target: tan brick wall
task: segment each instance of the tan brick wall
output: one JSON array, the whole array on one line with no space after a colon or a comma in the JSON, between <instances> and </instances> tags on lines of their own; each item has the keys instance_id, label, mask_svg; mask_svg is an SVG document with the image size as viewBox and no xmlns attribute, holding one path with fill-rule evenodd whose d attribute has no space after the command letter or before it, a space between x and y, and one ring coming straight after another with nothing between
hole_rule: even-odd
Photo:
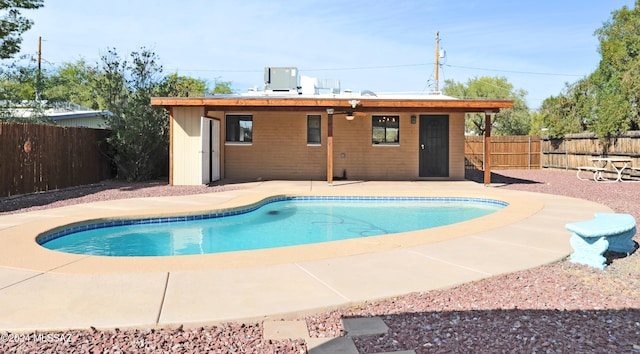
<instances>
[{"instance_id":1,"label":"tan brick wall","mask_svg":"<svg viewBox=\"0 0 640 354\"><path fill-rule=\"evenodd\" d=\"M226 143L223 150L222 178L259 179L307 179L322 180L326 179L327 163L327 113L322 113L322 140L320 146L307 146L307 112L258 112L253 114L253 143L245 145ZM400 143L396 145L374 145L371 141L371 116L357 117L352 121L347 121L342 113L334 115L334 176L341 176L345 170L349 179L393 180L418 179L419 167L418 155L419 119L411 125L411 114L419 118L420 112L414 114L404 113L394 115L400 115ZM464 113L450 114L450 179L464 179ZM225 131L224 112L216 112L208 115L220 119L222 123L221 132Z\"/></svg>"},{"instance_id":2,"label":"tan brick wall","mask_svg":"<svg viewBox=\"0 0 640 354\"><path fill-rule=\"evenodd\" d=\"M418 141L418 130L419 124L410 124L410 114L387 114L391 115L398 115L400 119L399 127L400 131L399 144L389 145L385 144L372 144L372 121L371 116L356 118L352 121L348 121L341 115L336 116L334 134L334 174L340 176L345 169L349 179L372 179L383 180L406 179L415 179L418 174L418 157L417 153ZM384 115L380 112L374 115Z\"/></svg>"},{"instance_id":3,"label":"tan brick wall","mask_svg":"<svg viewBox=\"0 0 640 354\"><path fill-rule=\"evenodd\" d=\"M221 154L221 178L256 179L302 179L325 180L327 176L327 113L322 113L322 145L309 146L306 141L307 112L259 112L253 114L253 143L248 146L224 142L225 123L225 112L209 112L209 117L219 119L221 123L221 143L223 147ZM419 112L414 114L404 113L394 115L400 115L400 143L396 145L374 145L371 141L371 116L357 117L352 121L347 121L342 114L334 114L334 176L341 176L345 170L349 179L392 180L405 180L418 179L419 118L412 125L410 115L420 116ZM200 183L200 118L204 112L203 107L174 107L173 144L174 148L173 181L175 185ZM450 114L450 179L464 179L464 113Z\"/></svg>"},{"instance_id":4,"label":"tan brick wall","mask_svg":"<svg viewBox=\"0 0 640 354\"><path fill-rule=\"evenodd\" d=\"M322 146L307 146L307 114L303 112L261 112L253 114L253 142L249 144L226 143L224 163L225 178L274 179L326 179L326 152L327 120L326 113L322 119Z\"/></svg>"},{"instance_id":5,"label":"tan brick wall","mask_svg":"<svg viewBox=\"0 0 640 354\"><path fill-rule=\"evenodd\" d=\"M464 137L465 123L464 113L453 113L449 115L450 119L449 126L449 137L450 157L449 164L450 174L449 179L460 180L464 179L465 171L465 158L464 147L465 141Z\"/></svg>"}]
</instances>

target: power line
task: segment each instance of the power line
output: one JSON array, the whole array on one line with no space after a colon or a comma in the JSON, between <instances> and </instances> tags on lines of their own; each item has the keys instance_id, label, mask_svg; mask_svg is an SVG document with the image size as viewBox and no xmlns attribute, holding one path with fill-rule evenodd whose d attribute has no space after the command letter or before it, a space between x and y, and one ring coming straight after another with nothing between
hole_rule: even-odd
<instances>
[{"instance_id":1,"label":"power line","mask_svg":"<svg viewBox=\"0 0 640 354\"><path fill-rule=\"evenodd\" d=\"M489 82L483 81L484 80L479 80L478 82L485 85L492 86L492 87L497 88L504 91L511 92L512 89L507 88L502 86L496 85Z\"/></svg>"},{"instance_id":2,"label":"power line","mask_svg":"<svg viewBox=\"0 0 640 354\"><path fill-rule=\"evenodd\" d=\"M301 71L336 71L359 70L385 69L397 68L410 67L433 65L434 64L398 64L396 65L392 65L370 66L351 67L333 68L309 69L301 69Z\"/></svg>"},{"instance_id":3,"label":"power line","mask_svg":"<svg viewBox=\"0 0 640 354\"><path fill-rule=\"evenodd\" d=\"M507 70L499 69L482 68L474 67L461 66L449 65L447 64L447 66L454 68L459 68L476 70L491 71L500 72L513 73L533 75L554 76L562 76L581 77L585 75L557 73L538 72L522 71Z\"/></svg>"},{"instance_id":4,"label":"power line","mask_svg":"<svg viewBox=\"0 0 640 354\"><path fill-rule=\"evenodd\" d=\"M431 66L436 65L433 63L419 63L415 64L403 64L391 65L369 66L347 67L324 68L300 69L300 71L307 72L334 71L345 71L368 70L378 70L400 68L414 67ZM487 68L474 67L445 64L440 65L452 68L499 72L521 74L529 75L552 76L583 77L584 75L575 74L542 72L522 71ZM262 69L258 70L254 69L251 70L247 69L194 69L174 67L164 67L169 71L196 72L227 73L263 73ZM43 58L42 61L46 62L53 66L57 65Z\"/></svg>"},{"instance_id":5,"label":"power line","mask_svg":"<svg viewBox=\"0 0 640 354\"><path fill-rule=\"evenodd\" d=\"M395 68L410 67L432 65L434 64L399 64L397 65L369 66L349 67L327 68L314 68L310 69L304 68L299 68L300 71L308 72L321 71L338 71L361 70L390 69ZM231 69L178 69L182 71L207 72L213 72L236 73L251 73L262 72L262 70L253 70Z\"/></svg>"},{"instance_id":6,"label":"power line","mask_svg":"<svg viewBox=\"0 0 640 354\"><path fill-rule=\"evenodd\" d=\"M332 71L345 71L368 70L378 70L413 67L433 66L436 63L432 62L430 63L396 64L392 65L364 66L345 67L325 68L311 68L309 69L303 68L299 71L309 72ZM476 67L455 65L439 63L440 68L444 66L454 68L476 70L530 75L551 76L582 77L585 75L574 74L558 73L523 71ZM171 68L177 71L200 72L225 73L262 73L263 69L187 69L177 67ZM71 44L62 42L63 46ZM43 38L43 41L47 42L49 41ZM39 47L37 54L41 51ZM86 47L89 45L81 45ZM61 42L57 42L59 45Z\"/></svg>"},{"instance_id":7,"label":"power line","mask_svg":"<svg viewBox=\"0 0 640 354\"><path fill-rule=\"evenodd\" d=\"M300 71L308 72L331 71L344 71L367 70L375 70L401 68L414 67L431 66L436 65L433 63L417 63L413 64L399 64L391 65L369 66L340 67L328 68L299 68ZM581 77L585 75L576 74L560 73L525 71L510 70L491 68L486 68L465 66L446 64L442 64L440 65L452 68L499 72L521 74L531 75L550 76ZM208 72L233 73L259 73L263 70L225 69L185 69L183 68L179 71Z\"/></svg>"},{"instance_id":8,"label":"power line","mask_svg":"<svg viewBox=\"0 0 640 354\"><path fill-rule=\"evenodd\" d=\"M226 73L261 73L264 71L262 70L253 70L231 69L191 69L177 68L179 67L173 68L168 68L167 66L167 69L173 69L177 71L199 72L205 72Z\"/></svg>"}]
</instances>

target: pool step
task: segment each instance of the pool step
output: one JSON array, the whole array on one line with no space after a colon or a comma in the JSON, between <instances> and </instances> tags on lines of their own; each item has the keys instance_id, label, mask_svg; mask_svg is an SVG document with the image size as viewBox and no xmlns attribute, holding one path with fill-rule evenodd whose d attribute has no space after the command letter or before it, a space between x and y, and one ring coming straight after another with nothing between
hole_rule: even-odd
<instances>
[{"instance_id":1,"label":"pool step","mask_svg":"<svg viewBox=\"0 0 640 354\"><path fill-rule=\"evenodd\" d=\"M348 318L342 319L342 323L347 334L346 336L331 338L310 338L306 321L265 321L263 324L263 338L268 339L278 340L287 339L303 339L306 341L309 354L359 354L359 353L351 337L386 334L389 329L381 318L377 317L360 317L356 318ZM380 353L378 354L415 354L414 350Z\"/></svg>"}]
</instances>

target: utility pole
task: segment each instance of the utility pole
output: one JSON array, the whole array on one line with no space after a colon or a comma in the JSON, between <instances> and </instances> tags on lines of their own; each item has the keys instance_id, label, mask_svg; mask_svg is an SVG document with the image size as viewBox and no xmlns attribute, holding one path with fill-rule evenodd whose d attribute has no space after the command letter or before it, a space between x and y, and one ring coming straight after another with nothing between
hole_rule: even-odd
<instances>
[{"instance_id":1,"label":"utility pole","mask_svg":"<svg viewBox=\"0 0 640 354\"><path fill-rule=\"evenodd\" d=\"M439 43L439 32L440 31L436 32L436 38L435 45L436 43L435 52L435 83L434 94L439 94L439 72L438 74L439 68L439 58L440 54Z\"/></svg>"},{"instance_id":2,"label":"utility pole","mask_svg":"<svg viewBox=\"0 0 640 354\"><path fill-rule=\"evenodd\" d=\"M40 102L40 92L42 80L41 79L41 36L39 36L38 39L38 48L37 57L38 69L36 81L35 94L36 102Z\"/></svg>"},{"instance_id":3,"label":"utility pole","mask_svg":"<svg viewBox=\"0 0 640 354\"><path fill-rule=\"evenodd\" d=\"M41 71L41 36L39 36L38 39L38 51L37 55L38 69L38 73L42 72Z\"/></svg>"}]
</instances>

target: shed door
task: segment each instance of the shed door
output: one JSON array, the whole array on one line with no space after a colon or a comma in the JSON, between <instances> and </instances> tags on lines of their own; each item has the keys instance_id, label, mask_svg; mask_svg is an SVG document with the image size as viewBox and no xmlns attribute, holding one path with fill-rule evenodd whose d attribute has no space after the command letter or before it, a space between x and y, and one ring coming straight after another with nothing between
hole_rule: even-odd
<instances>
[{"instance_id":1,"label":"shed door","mask_svg":"<svg viewBox=\"0 0 640 354\"><path fill-rule=\"evenodd\" d=\"M201 117L201 167L202 176L201 181L202 184L207 184L220 179L220 124L219 120Z\"/></svg>"},{"instance_id":2,"label":"shed door","mask_svg":"<svg viewBox=\"0 0 640 354\"><path fill-rule=\"evenodd\" d=\"M419 177L449 177L449 115L420 115L419 168Z\"/></svg>"}]
</instances>

